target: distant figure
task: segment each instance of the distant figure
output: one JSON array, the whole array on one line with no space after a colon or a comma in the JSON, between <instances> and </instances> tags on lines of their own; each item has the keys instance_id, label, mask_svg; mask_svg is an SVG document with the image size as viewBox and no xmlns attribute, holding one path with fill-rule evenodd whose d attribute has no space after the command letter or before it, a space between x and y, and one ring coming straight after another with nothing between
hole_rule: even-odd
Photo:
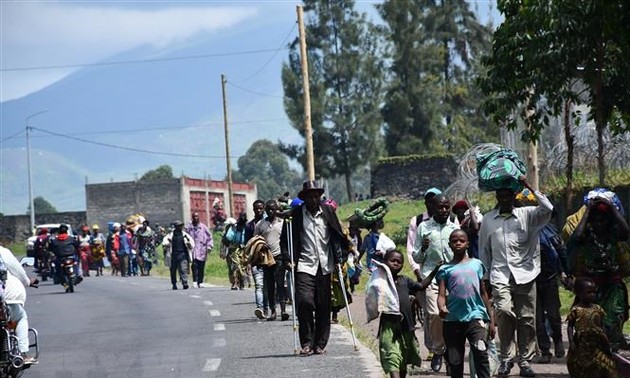
<instances>
[{"instance_id":1,"label":"distant figure","mask_svg":"<svg viewBox=\"0 0 630 378\"><path fill-rule=\"evenodd\" d=\"M173 290L177 290L177 271L179 275L184 291L189 288L188 281L188 274L190 270L190 263L192 259L192 251L194 248L194 240L188 233L183 230L184 223L178 220L174 222L174 229L164 239L162 243L164 247L165 258L165 262L169 263L171 281Z\"/></svg>"},{"instance_id":2,"label":"distant figure","mask_svg":"<svg viewBox=\"0 0 630 378\"><path fill-rule=\"evenodd\" d=\"M200 221L198 212L193 212L191 221L186 228L186 232L191 235L195 243L192 255L192 271L193 281L197 283L198 288L204 287L203 286L206 259L207 261L207 256L213 248L213 238L212 234L206 225Z\"/></svg>"}]
</instances>

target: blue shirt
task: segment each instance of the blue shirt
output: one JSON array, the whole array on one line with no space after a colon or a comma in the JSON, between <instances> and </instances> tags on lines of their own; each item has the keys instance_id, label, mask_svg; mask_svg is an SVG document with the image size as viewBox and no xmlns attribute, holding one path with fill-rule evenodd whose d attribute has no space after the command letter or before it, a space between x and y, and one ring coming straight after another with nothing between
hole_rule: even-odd
<instances>
[{"instance_id":1,"label":"blue shirt","mask_svg":"<svg viewBox=\"0 0 630 378\"><path fill-rule=\"evenodd\" d=\"M445 281L445 285L447 290L447 308L449 312L443 321L449 321L468 322L473 320L480 319L488 321L489 317L480 292L480 282L485 272L485 268L479 259L471 259L464 263L451 263L443 265L439 270L436 276L437 281Z\"/></svg>"}]
</instances>

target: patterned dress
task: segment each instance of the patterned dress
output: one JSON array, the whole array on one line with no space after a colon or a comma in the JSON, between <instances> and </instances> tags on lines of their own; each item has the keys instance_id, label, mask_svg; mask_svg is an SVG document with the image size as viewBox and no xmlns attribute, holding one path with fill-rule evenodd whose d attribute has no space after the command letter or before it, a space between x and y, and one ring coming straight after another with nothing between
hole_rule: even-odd
<instances>
[{"instance_id":1,"label":"patterned dress","mask_svg":"<svg viewBox=\"0 0 630 378\"><path fill-rule=\"evenodd\" d=\"M607 336L603 329L603 320L606 315L603 309L598 305L594 304L589 307L574 306L571 310L567 318L569 325L574 327L573 345L569 348L567 359L567 367L572 378L598 378L617 377L615 360L614 361Z\"/></svg>"}]
</instances>

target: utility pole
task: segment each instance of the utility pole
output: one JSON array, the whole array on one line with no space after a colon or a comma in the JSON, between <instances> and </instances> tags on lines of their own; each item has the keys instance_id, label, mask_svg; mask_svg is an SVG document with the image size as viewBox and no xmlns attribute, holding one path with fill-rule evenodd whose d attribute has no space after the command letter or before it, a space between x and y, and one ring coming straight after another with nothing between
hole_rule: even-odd
<instances>
[{"instance_id":1,"label":"utility pole","mask_svg":"<svg viewBox=\"0 0 630 378\"><path fill-rule=\"evenodd\" d=\"M51 109L45 109L28 116L25 120L26 129L27 149L27 156L28 178L29 194L30 216L30 220L31 232L34 232L35 228L35 211L34 206L33 183L32 175L31 158L31 151L30 134L32 127L29 126L29 120L34 117L38 115L46 112Z\"/></svg>"},{"instance_id":2,"label":"utility pole","mask_svg":"<svg viewBox=\"0 0 630 378\"><path fill-rule=\"evenodd\" d=\"M228 201L229 207L228 207L230 216L234 216L233 213L232 196L233 198L232 183L232 177L230 157L229 131L227 113L227 103L225 85L227 81L224 74L221 74L222 93L223 101L224 128L225 141L226 157L227 172L228 194Z\"/></svg>"},{"instance_id":3,"label":"utility pole","mask_svg":"<svg viewBox=\"0 0 630 378\"><path fill-rule=\"evenodd\" d=\"M306 43L305 29L303 19L303 9L301 5L296 6L299 30L301 69L303 81L304 105L304 126L306 142L307 172L308 180L314 180L315 178L314 158L312 132L311 117L310 92Z\"/></svg>"}]
</instances>

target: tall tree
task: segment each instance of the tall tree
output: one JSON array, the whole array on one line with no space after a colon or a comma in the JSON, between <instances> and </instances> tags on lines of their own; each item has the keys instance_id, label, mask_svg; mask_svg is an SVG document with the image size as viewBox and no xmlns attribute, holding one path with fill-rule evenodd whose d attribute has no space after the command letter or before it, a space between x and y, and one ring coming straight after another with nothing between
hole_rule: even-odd
<instances>
[{"instance_id":1,"label":"tall tree","mask_svg":"<svg viewBox=\"0 0 630 378\"><path fill-rule=\"evenodd\" d=\"M344 177L348 196L353 197L352 176L357 169L372 161L379 155L382 141L380 135L381 124L380 109L382 96L383 70L375 28L367 19L364 13L360 14L354 10L354 1L344 0L306 0L303 5L307 16L306 29L311 94L312 124L316 171L321 176L328 177L340 175ZM291 45L288 62L283 66L282 77L285 94L285 108L293 126L303 134L303 99L298 42L294 41ZM304 163L304 149L299 146L283 146L283 150Z\"/></svg>"},{"instance_id":2,"label":"tall tree","mask_svg":"<svg viewBox=\"0 0 630 378\"><path fill-rule=\"evenodd\" d=\"M287 158L280 150L278 145L263 139L255 142L251 145L245 154L238 159L238 171L234 172L233 177L233 181L238 181L254 183L257 185L258 193L258 197L264 200L274 199L281 195L287 191L291 192L298 188L301 182L299 173L295 170L290 168Z\"/></svg>"},{"instance_id":3,"label":"tall tree","mask_svg":"<svg viewBox=\"0 0 630 378\"><path fill-rule=\"evenodd\" d=\"M174 178L173 174L172 169L169 165L162 165L157 168L153 170L148 171L139 179L147 181L163 179Z\"/></svg>"},{"instance_id":4,"label":"tall tree","mask_svg":"<svg viewBox=\"0 0 630 378\"><path fill-rule=\"evenodd\" d=\"M582 103L581 94L575 89L583 87L571 85L577 78L584 84L588 97L586 101L590 108L589 118L594 120L597 130L599 185L605 185L606 166L604 160L604 132L610 124L614 132L627 132L630 127L630 37L627 30L630 20L630 3L623 0L598 1L594 0L558 1L534 0L525 2L516 0L503 0L498 2L498 8L505 16L505 21L494 33L493 55L485 62L488 68L487 77L481 81L483 90L492 96L485 107L496 119L511 128L516 126L516 114L525 120L529 126L522 135L524 140L537 141L543 128L550 124L552 116L561 115L564 104L568 101L577 104Z\"/></svg>"},{"instance_id":5,"label":"tall tree","mask_svg":"<svg viewBox=\"0 0 630 378\"><path fill-rule=\"evenodd\" d=\"M56 208L49 202L45 198L38 196L33 199L33 203L35 210L35 214L53 214L58 212ZM30 203L27 208L27 215L30 215Z\"/></svg>"},{"instance_id":6,"label":"tall tree","mask_svg":"<svg viewBox=\"0 0 630 378\"><path fill-rule=\"evenodd\" d=\"M385 123L386 147L390 155L445 151L462 152L471 145L497 136L498 129L490 127L485 116L479 109L482 96L475 84L481 56L490 50L491 28L480 24L466 0L388 0L377 6L379 12L386 25L385 34L390 46L391 77L382 111Z\"/></svg>"}]
</instances>

